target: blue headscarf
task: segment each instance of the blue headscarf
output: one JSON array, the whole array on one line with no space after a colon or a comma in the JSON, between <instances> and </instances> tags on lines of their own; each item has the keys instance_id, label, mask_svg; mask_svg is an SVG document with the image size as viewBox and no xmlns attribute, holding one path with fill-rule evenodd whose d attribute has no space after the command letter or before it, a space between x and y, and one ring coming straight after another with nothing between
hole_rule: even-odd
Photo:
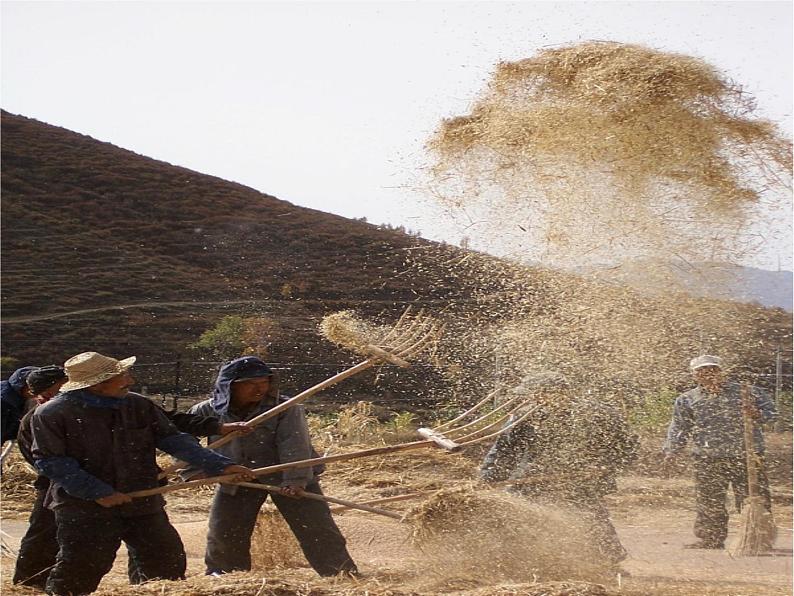
<instances>
[{"instance_id":1,"label":"blue headscarf","mask_svg":"<svg viewBox=\"0 0 794 596\"><path fill-rule=\"evenodd\" d=\"M25 387L27 378L30 373L39 368L35 366L27 366L15 370L6 381L2 381L2 386L1 391L3 396L15 402L23 399L21 393L22 389Z\"/></svg>"},{"instance_id":2,"label":"blue headscarf","mask_svg":"<svg viewBox=\"0 0 794 596\"><path fill-rule=\"evenodd\" d=\"M218 376L215 383L211 399L211 405L217 414L222 415L226 413L229 407L231 399L231 384L236 380L263 377L273 377L275 373L260 358L253 356L246 356L231 361L221 366Z\"/></svg>"},{"instance_id":3,"label":"blue headscarf","mask_svg":"<svg viewBox=\"0 0 794 596\"><path fill-rule=\"evenodd\" d=\"M28 375L39 367L30 366L17 369L7 380L0 382L0 441L15 440L19 429L19 424L25 410L25 398L22 393Z\"/></svg>"}]
</instances>

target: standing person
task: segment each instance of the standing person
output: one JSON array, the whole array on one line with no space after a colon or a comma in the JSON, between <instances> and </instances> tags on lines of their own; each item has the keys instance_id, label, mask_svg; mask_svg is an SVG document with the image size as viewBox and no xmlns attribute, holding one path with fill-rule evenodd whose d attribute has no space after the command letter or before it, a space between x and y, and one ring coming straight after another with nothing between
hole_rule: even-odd
<instances>
[{"instance_id":1,"label":"standing person","mask_svg":"<svg viewBox=\"0 0 794 596\"><path fill-rule=\"evenodd\" d=\"M358 572L346 548L345 540L335 523L325 502L298 498L301 491L323 494L312 467L289 470L259 479L264 484L279 484L287 495L270 493L272 500L296 537L308 561L319 575L328 576L344 573L354 574ZM237 486L218 486L211 506L205 561L208 575L217 575L238 570L251 570L251 538L259 511L268 497L268 492ZM285 399L279 396L277 383L271 369L259 358L249 356L230 361L221 367L211 398L193 407L191 413L205 415L214 414L224 421L245 421L265 412ZM218 448L219 452L240 463L256 468L317 457L311 444L303 406L294 406L256 427L254 432Z\"/></svg>"},{"instance_id":2,"label":"standing person","mask_svg":"<svg viewBox=\"0 0 794 596\"><path fill-rule=\"evenodd\" d=\"M557 504L566 504L584 513L589 521L591 536L604 556L616 567L628 556L620 541L602 497L617 490L616 477L618 472L634 459L638 443L637 436L630 432L623 416L614 407L575 395L564 376L553 370L525 376L512 393L524 405L506 424L511 423L530 407L534 410L527 418L499 437L485 457L481 467L481 479L488 483L514 481L511 492Z\"/></svg>"},{"instance_id":3,"label":"standing person","mask_svg":"<svg viewBox=\"0 0 794 596\"><path fill-rule=\"evenodd\" d=\"M33 404L32 400L33 396L26 384L27 376L39 367L28 366L15 370L8 379L0 383L0 443L4 444L9 440L16 440L20 422L29 407Z\"/></svg>"},{"instance_id":4,"label":"standing person","mask_svg":"<svg viewBox=\"0 0 794 596\"><path fill-rule=\"evenodd\" d=\"M27 530L20 543L12 583L35 587L44 590L49 571L54 566L58 552L57 529L54 513L44 505L50 482L46 476L39 474L33 485L36 490L36 495ZM27 386L37 404L45 403L55 396L67 380L64 368L56 365L49 365L37 369L29 373L26 379ZM17 440L17 444L24 459L35 469L32 453L33 438L31 428L31 420L35 409L31 409L21 420Z\"/></svg>"},{"instance_id":5,"label":"standing person","mask_svg":"<svg viewBox=\"0 0 794 596\"><path fill-rule=\"evenodd\" d=\"M46 476L39 474L34 483L36 495L27 530L21 541L16 562L13 583L44 589L49 571L55 564L58 551L57 528L54 512L43 505L51 482ZM253 430L240 423L224 424L215 417L198 416L173 411L164 413L178 430L195 436L222 435L237 431L247 433ZM49 365L34 370L27 376L26 383L37 404L45 403L55 396L68 380L64 368L56 365ZM24 459L33 467L31 421L35 408L28 411L21 421L17 442ZM129 556L129 576L131 584L145 582L145 575L141 572L136 550L128 544Z\"/></svg>"},{"instance_id":6,"label":"standing person","mask_svg":"<svg viewBox=\"0 0 794 596\"><path fill-rule=\"evenodd\" d=\"M691 360L690 369L697 386L677 398L664 446L665 464L669 465L683 450L691 438L692 442L691 452L695 473L696 503L696 518L694 524L694 534L699 540L684 547L698 549L722 549L727 536L729 515L725 505L728 487L732 486L737 509L741 509L742 502L747 495L747 474L743 414L749 415L755 422L754 449L761 462L764 451L764 440L760 424L772 420L775 415L774 403L767 392L755 387L751 388L752 404L745 413L742 401L740 384L727 381L720 357L704 354ZM767 510L771 511L771 498L764 466L759 465L759 489Z\"/></svg>"},{"instance_id":7,"label":"standing person","mask_svg":"<svg viewBox=\"0 0 794 596\"><path fill-rule=\"evenodd\" d=\"M76 595L91 593L110 569L122 540L135 551L140 574L147 579L184 579L186 559L181 539L166 515L162 495L132 499L126 492L158 487L157 448L208 473L253 478L249 470L214 452L201 448L193 437L179 432L156 405L144 397L128 392L135 381L130 370L136 357L119 360L93 352L85 352L66 361L65 369L69 379L57 397L40 406L32 416L33 457L36 468L52 481L45 502L55 513L59 552L46 584L47 593L58 595Z\"/></svg>"}]
</instances>

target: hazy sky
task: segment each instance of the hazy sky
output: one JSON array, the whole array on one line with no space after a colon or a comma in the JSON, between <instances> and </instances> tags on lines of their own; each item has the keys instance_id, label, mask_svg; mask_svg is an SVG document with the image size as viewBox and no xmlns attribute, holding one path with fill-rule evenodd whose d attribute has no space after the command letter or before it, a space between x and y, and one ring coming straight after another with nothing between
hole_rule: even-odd
<instances>
[{"instance_id":1,"label":"hazy sky","mask_svg":"<svg viewBox=\"0 0 794 596\"><path fill-rule=\"evenodd\" d=\"M442 118L466 112L498 61L527 58L543 47L591 39L636 43L701 57L743 85L758 99L761 114L777 122L791 135L792 79L792 2L411 2L311 3L293 2L205 3L183 2L7 2L2 2L2 108L77 131L142 154L247 185L302 206L422 230L423 235L457 241L461 231L444 229L417 206L417 196L404 188L413 183L425 155L423 145ZM779 240L756 264L775 269L779 255L785 267L791 268L790 221L777 224Z\"/></svg>"}]
</instances>

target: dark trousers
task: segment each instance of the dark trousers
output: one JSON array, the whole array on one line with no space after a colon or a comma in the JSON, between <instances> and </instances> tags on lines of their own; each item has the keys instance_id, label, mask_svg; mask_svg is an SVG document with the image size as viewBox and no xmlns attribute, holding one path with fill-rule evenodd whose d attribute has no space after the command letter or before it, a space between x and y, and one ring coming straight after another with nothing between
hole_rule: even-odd
<instances>
[{"instance_id":1,"label":"dark trousers","mask_svg":"<svg viewBox=\"0 0 794 596\"><path fill-rule=\"evenodd\" d=\"M186 567L186 557L181 539L164 511L151 514L132 517L121 517L110 508L106 510L81 510L67 508L55 510L59 550L55 566L50 573L46 587L49 594L76 596L94 592L104 575L110 571L122 539L136 556L139 581L155 579L183 580Z\"/></svg>"},{"instance_id":2,"label":"dark trousers","mask_svg":"<svg viewBox=\"0 0 794 596\"><path fill-rule=\"evenodd\" d=\"M694 525L694 533L696 537L715 546L722 546L727 536L729 515L725 505L728 487L732 486L737 510L741 510L742 504L748 493L746 461L744 455L740 456L723 458L694 457L696 500L696 517ZM759 492L767 509L771 511L771 500L768 481L762 461L759 457Z\"/></svg>"},{"instance_id":3,"label":"dark trousers","mask_svg":"<svg viewBox=\"0 0 794 596\"><path fill-rule=\"evenodd\" d=\"M239 487L234 495L216 489L210 513L209 528L205 558L207 573L222 573L240 570L251 570L251 557L250 553L251 539L259 511L269 495L295 536L307 560L320 576L332 576L344 571L355 572L356 567L346 548L346 541L333 520L327 503L308 499L296 499L255 489ZM322 494L319 484L313 481L304 490L318 494Z\"/></svg>"},{"instance_id":4,"label":"dark trousers","mask_svg":"<svg viewBox=\"0 0 794 596\"><path fill-rule=\"evenodd\" d=\"M590 520L589 530L590 538L598 547L603 556L613 564L617 564L626 559L627 553L620 540L611 519L609 512L601 498L593 498L583 502L576 503Z\"/></svg>"},{"instance_id":5,"label":"dark trousers","mask_svg":"<svg viewBox=\"0 0 794 596\"><path fill-rule=\"evenodd\" d=\"M29 526L20 544L12 583L37 587L43 590L50 571L55 564L57 554L59 549L56 532L57 527L54 513L43 505L47 492L46 488L39 488L36 493L36 497L29 521Z\"/></svg>"}]
</instances>

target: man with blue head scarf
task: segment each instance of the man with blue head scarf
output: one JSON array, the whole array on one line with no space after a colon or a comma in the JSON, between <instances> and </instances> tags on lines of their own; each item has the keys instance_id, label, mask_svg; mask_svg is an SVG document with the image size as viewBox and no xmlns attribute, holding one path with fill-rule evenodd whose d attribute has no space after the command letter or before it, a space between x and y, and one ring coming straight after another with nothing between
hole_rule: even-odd
<instances>
[{"instance_id":1,"label":"man with blue head scarf","mask_svg":"<svg viewBox=\"0 0 794 596\"><path fill-rule=\"evenodd\" d=\"M34 366L28 366L15 370L8 379L0 383L0 442L4 443L9 440L16 440L20 422L25 414L34 395L28 387L26 381L29 374L39 368Z\"/></svg>"},{"instance_id":2,"label":"man with blue head scarf","mask_svg":"<svg viewBox=\"0 0 794 596\"><path fill-rule=\"evenodd\" d=\"M335 523L325 502L299 498L301 491L322 494L315 469L302 467L259 478L260 483L282 486L282 494L231 485L218 485L211 508L205 560L208 575L216 575L251 568L251 538L258 514L269 495L296 537L308 561L318 574L325 576L358 572L347 550L345 540ZM250 420L287 399L279 395L277 379L270 367L257 357L247 356L227 362L220 369L211 398L193 407L189 413L216 416L226 423ZM217 448L218 452L238 463L252 469L318 457L311 444L304 408L298 404L257 426L253 432ZM210 443L219 437L209 437Z\"/></svg>"}]
</instances>

